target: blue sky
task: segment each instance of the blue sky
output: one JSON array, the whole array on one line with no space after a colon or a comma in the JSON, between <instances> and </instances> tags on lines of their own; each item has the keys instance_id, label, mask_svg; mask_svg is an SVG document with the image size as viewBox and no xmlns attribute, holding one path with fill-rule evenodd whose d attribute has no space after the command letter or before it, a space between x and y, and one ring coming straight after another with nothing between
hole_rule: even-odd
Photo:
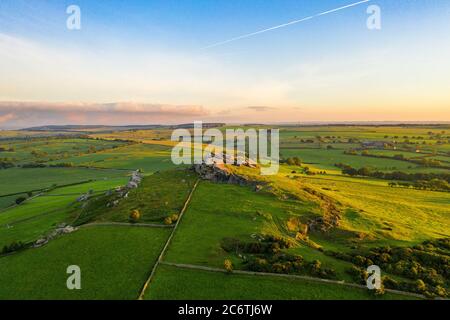
<instances>
[{"instance_id":1,"label":"blue sky","mask_svg":"<svg viewBox=\"0 0 450 320\"><path fill-rule=\"evenodd\" d=\"M4 71L0 77L0 122L27 123L22 114L39 114L38 120L60 122L77 119L67 117L68 109L75 110L77 105L83 104L83 112L87 113L91 105L97 114L125 109L144 111L150 109L145 118L128 118L132 122L145 120L164 121L176 118L177 107L184 110L179 120L188 120L189 110L194 110L191 116L214 120L234 121L256 119L263 121L354 120L437 120L449 120L450 62L450 2L446 0L385 0L373 1L307 21L208 49L201 49L211 44L350 4L358 0L253 0L75 1L48 1L0 0L0 68ZM80 6L82 29L77 31L67 30L65 9L72 4ZM366 29L367 7L372 4L381 6L382 29L377 31ZM121 103L121 107L111 107L112 103ZM165 118L162 110L170 110ZM102 120L91 115L88 119ZM87 121L82 116L76 121ZM260 106L256 115L254 106Z\"/></svg>"}]
</instances>

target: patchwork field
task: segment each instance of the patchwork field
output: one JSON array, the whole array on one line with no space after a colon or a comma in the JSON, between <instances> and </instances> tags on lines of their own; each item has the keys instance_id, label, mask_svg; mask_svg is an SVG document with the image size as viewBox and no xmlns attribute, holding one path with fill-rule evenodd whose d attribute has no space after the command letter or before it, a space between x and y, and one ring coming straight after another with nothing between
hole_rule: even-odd
<instances>
[{"instance_id":1,"label":"patchwork field","mask_svg":"<svg viewBox=\"0 0 450 320\"><path fill-rule=\"evenodd\" d=\"M287 126L280 128L280 169L277 175L261 176L257 167L226 165L223 170L234 177L234 181L198 173L186 166L175 166L171 160L171 128L139 129L104 132L99 128L65 137L54 131L42 132L31 137L21 132L0 132L0 285L0 299L136 299L140 296L146 299L405 299L449 297L450 281L448 274L450 260L449 126ZM367 268L372 263L381 267L385 292L375 293L364 288ZM77 264L81 269L82 290L68 290L66 267Z\"/></svg>"}]
</instances>

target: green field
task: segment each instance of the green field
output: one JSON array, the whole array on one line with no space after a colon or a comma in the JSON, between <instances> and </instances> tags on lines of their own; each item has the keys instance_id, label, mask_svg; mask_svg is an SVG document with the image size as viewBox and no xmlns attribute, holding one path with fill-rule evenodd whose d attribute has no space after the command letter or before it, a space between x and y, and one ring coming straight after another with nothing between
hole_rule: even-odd
<instances>
[{"instance_id":1,"label":"green field","mask_svg":"<svg viewBox=\"0 0 450 320\"><path fill-rule=\"evenodd\" d=\"M221 267L225 258L231 257L221 247L221 241L227 237L234 237L244 239L251 239L251 235L257 233L267 233L284 234L284 221L290 216L308 215L314 204L301 203L294 201L287 202L278 200L269 194L257 194L249 188L223 184L216 185L209 182L201 182L197 189L183 218L183 222L177 230L166 258L168 262L208 265L216 267Z\"/></svg>"},{"instance_id":2,"label":"green field","mask_svg":"<svg viewBox=\"0 0 450 320\"><path fill-rule=\"evenodd\" d=\"M359 168L365 166L370 166L382 170L392 171L397 170L407 170L411 167L414 168L418 166L405 161L357 156L344 154L342 150L309 149L301 149L297 150L293 149L282 149L280 152L281 156L286 158L297 156L305 162L305 165L311 164L320 169L335 169L335 163L344 163L351 166Z\"/></svg>"},{"instance_id":3,"label":"green field","mask_svg":"<svg viewBox=\"0 0 450 320\"><path fill-rule=\"evenodd\" d=\"M74 138L70 139L40 138L34 138L36 139L18 140L9 141L3 144L0 140L0 146L15 149L11 152L1 152L0 157L5 157L17 159L18 164L24 163L48 161L53 161L66 162L66 159L74 155L81 155L88 152L90 153L118 147L126 144L120 142L104 140Z\"/></svg>"},{"instance_id":4,"label":"green field","mask_svg":"<svg viewBox=\"0 0 450 320\"><path fill-rule=\"evenodd\" d=\"M169 299L222 300L232 300L236 299L249 300L347 300L359 300L376 299L366 290L346 287L338 285L313 282L305 280L289 279L266 276L229 274L195 270L188 270L164 265L159 267L154 280L145 299L160 299L165 300ZM385 294L381 299L411 299L411 298L393 294Z\"/></svg>"},{"instance_id":5,"label":"green field","mask_svg":"<svg viewBox=\"0 0 450 320\"><path fill-rule=\"evenodd\" d=\"M128 222L130 213L134 210L139 210L141 216L138 222L145 223L162 223L167 216L179 213L194 184L196 177L194 173L183 170L172 170L170 171L162 171L145 177L142 182L139 189L130 191L127 198L120 202L117 206L108 208L106 206L108 202L111 202L111 197L100 197L91 202L86 208L81 211L75 224L79 224L89 222L103 222L107 221L122 222Z\"/></svg>"},{"instance_id":6,"label":"green field","mask_svg":"<svg viewBox=\"0 0 450 320\"><path fill-rule=\"evenodd\" d=\"M82 166L106 168L119 169L127 169L132 170L141 169L146 173L151 173L160 170L174 167L170 159L171 148L165 146L144 144L141 143L123 147L85 155L65 159L65 161L74 163L75 165Z\"/></svg>"},{"instance_id":7,"label":"green field","mask_svg":"<svg viewBox=\"0 0 450 320\"><path fill-rule=\"evenodd\" d=\"M18 206L0 212L0 248L11 243L20 241L26 243L36 240L54 228L59 224L64 223L72 223L77 215L77 209L79 206L75 201L80 195L92 190L94 194L103 192L118 185L122 185L127 181L123 177L113 179L76 185L57 189L34 198L27 201Z\"/></svg>"},{"instance_id":8,"label":"green field","mask_svg":"<svg viewBox=\"0 0 450 320\"><path fill-rule=\"evenodd\" d=\"M125 177L130 171L114 170L91 169L81 168L32 168L28 169L14 168L10 168L12 169L0 170L0 181L14 181L14 183L8 184L3 182L0 186L0 195L7 195L15 193L26 193L27 191L38 190L75 183L88 181L89 180L103 180L114 179L120 177Z\"/></svg>"},{"instance_id":9,"label":"green field","mask_svg":"<svg viewBox=\"0 0 450 320\"><path fill-rule=\"evenodd\" d=\"M0 299L136 299L170 231L171 230L161 228L117 227L99 226L84 228L62 237L41 248L27 250L13 255L0 258L0 284ZM69 265L77 265L81 268L82 286L81 290L68 290L66 286L67 275L66 270Z\"/></svg>"}]
</instances>

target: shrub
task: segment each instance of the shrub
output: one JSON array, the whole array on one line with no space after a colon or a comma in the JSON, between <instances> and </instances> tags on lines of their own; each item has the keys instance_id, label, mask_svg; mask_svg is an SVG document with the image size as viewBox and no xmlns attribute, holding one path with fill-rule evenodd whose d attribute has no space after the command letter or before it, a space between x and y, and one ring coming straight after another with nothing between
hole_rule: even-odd
<instances>
[{"instance_id":1,"label":"shrub","mask_svg":"<svg viewBox=\"0 0 450 320\"><path fill-rule=\"evenodd\" d=\"M135 223L136 222L141 218L141 214L139 210L136 209L131 212L129 217L131 222Z\"/></svg>"},{"instance_id":2,"label":"shrub","mask_svg":"<svg viewBox=\"0 0 450 320\"><path fill-rule=\"evenodd\" d=\"M25 201L27 199L23 196L19 197L15 200L16 205L17 204L18 205Z\"/></svg>"},{"instance_id":3,"label":"shrub","mask_svg":"<svg viewBox=\"0 0 450 320\"><path fill-rule=\"evenodd\" d=\"M422 292L422 293L426 291L427 289L427 287L423 280L419 279L415 282L415 287L418 292Z\"/></svg>"},{"instance_id":4,"label":"shrub","mask_svg":"<svg viewBox=\"0 0 450 320\"><path fill-rule=\"evenodd\" d=\"M387 276L384 276L382 280L382 283L384 287L391 289L399 289L399 283L395 280Z\"/></svg>"},{"instance_id":5,"label":"shrub","mask_svg":"<svg viewBox=\"0 0 450 320\"><path fill-rule=\"evenodd\" d=\"M164 221L165 224L168 225L172 224L173 222L170 216L169 216L165 218Z\"/></svg>"},{"instance_id":6,"label":"shrub","mask_svg":"<svg viewBox=\"0 0 450 320\"><path fill-rule=\"evenodd\" d=\"M233 270L233 265L231 260L229 259L225 259L224 262L224 267L228 273L231 273Z\"/></svg>"},{"instance_id":7,"label":"shrub","mask_svg":"<svg viewBox=\"0 0 450 320\"><path fill-rule=\"evenodd\" d=\"M381 296L385 294L385 289L383 285L380 285L382 286L378 289L372 290L374 295L377 296Z\"/></svg>"},{"instance_id":8,"label":"shrub","mask_svg":"<svg viewBox=\"0 0 450 320\"><path fill-rule=\"evenodd\" d=\"M14 252L19 250L25 247L25 244L22 242L21 241L17 242L13 241L10 245L5 245L2 250L1 252L2 254L6 254Z\"/></svg>"}]
</instances>

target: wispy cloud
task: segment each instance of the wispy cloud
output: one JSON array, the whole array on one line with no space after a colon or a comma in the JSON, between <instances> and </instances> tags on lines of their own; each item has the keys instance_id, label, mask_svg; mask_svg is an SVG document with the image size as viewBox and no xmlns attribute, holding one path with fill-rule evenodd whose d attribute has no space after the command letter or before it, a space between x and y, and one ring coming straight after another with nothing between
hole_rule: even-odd
<instances>
[{"instance_id":1,"label":"wispy cloud","mask_svg":"<svg viewBox=\"0 0 450 320\"><path fill-rule=\"evenodd\" d=\"M246 108L257 112L263 112L270 111L275 109L277 108L266 106L249 106Z\"/></svg>"},{"instance_id":2,"label":"wispy cloud","mask_svg":"<svg viewBox=\"0 0 450 320\"><path fill-rule=\"evenodd\" d=\"M15 115L12 113L8 113L6 114L0 115L0 124L5 123L15 118Z\"/></svg>"}]
</instances>

